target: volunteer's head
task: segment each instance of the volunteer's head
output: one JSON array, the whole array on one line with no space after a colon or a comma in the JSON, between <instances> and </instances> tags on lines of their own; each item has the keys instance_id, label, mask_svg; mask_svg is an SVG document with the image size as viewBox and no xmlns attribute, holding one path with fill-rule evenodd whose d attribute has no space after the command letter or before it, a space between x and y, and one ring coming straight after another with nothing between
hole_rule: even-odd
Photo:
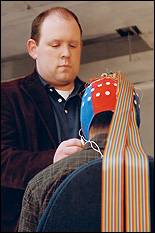
<instances>
[{"instance_id":1,"label":"volunteer's head","mask_svg":"<svg viewBox=\"0 0 155 233\"><path fill-rule=\"evenodd\" d=\"M86 88L84 93L82 97L81 110L80 121L81 119L81 128L85 138L88 140L90 139L97 134L102 133L108 133L110 125L115 108L117 97L117 91L118 79L115 73L110 73L108 76L105 72L100 78L95 78L95 81L94 81ZM136 117L137 125L139 128L140 124L140 107L139 102L140 104L139 98L137 93L135 91L134 99L133 103L136 110Z\"/></svg>"}]
</instances>

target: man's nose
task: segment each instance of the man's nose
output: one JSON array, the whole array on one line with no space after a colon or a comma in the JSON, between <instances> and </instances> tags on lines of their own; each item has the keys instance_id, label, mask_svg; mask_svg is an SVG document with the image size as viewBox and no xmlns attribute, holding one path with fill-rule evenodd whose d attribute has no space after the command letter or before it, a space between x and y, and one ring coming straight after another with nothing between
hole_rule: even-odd
<instances>
[{"instance_id":1,"label":"man's nose","mask_svg":"<svg viewBox=\"0 0 155 233\"><path fill-rule=\"evenodd\" d=\"M70 50L69 45L66 45L62 47L61 57L68 57L66 58L70 57L71 53L70 55Z\"/></svg>"}]
</instances>

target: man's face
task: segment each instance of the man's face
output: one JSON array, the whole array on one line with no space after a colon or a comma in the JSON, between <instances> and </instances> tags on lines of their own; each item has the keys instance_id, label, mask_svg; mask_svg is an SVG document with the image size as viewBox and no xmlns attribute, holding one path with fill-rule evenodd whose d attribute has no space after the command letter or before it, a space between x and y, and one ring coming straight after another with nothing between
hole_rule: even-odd
<instances>
[{"instance_id":1,"label":"man's face","mask_svg":"<svg viewBox=\"0 0 155 233\"><path fill-rule=\"evenodd\" d=\"M49 15L44 21L41 27L40 38L39 44L36 48L36 63L38 71L42 78L51 85L60 90L64 90L71 89L74 85L74 80L78 73L80 64L81 50L82 44L81 39L81 35L79 27L75 19L67 20L63 19L59 19L58 16L53 15Z\"/></svg>"}]
</instances>

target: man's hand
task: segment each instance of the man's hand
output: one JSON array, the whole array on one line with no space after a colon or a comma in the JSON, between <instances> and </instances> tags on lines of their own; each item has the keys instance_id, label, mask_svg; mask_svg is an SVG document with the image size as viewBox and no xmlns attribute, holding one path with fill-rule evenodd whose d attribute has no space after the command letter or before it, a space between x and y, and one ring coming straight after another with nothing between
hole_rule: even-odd
<instances>
[{"instance_id":1,"label":"man's hand","mask_svg":"<svg viewBox=\"0 0 155 233\"><path fill-rule=\"evenodd\" d=\"M54 156L53 163L54 163L76 152L81 151L84 146L79 139L75 138L71 139L70 139L62 142L58 147L56 151Z\"/></svg>"}]
</instances>

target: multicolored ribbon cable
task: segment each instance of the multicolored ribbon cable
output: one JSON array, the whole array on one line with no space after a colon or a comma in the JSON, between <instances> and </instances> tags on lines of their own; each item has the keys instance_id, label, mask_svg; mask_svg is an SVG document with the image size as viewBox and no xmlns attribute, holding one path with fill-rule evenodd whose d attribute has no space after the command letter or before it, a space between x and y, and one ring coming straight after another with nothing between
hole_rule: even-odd
<instances>
[{"instance_id":1,"label":"multicolored ribbon cable","mask_svg":"<svg viewBox=\"0 0 155 233\"><path fill-rule=\"evenodd\" d=\"M114 78L118 77L117 98L116 105L109 131L107 143L105 148L102 166L102 195L101 218L101 231L104 232L150 232L150 211L149 188L149 169L148 158L142 147L139 133L136 122L136 113L133 104L134 87L130 83L124 76L122 72L115 72Z\"/></svg>"}]
</instances>

